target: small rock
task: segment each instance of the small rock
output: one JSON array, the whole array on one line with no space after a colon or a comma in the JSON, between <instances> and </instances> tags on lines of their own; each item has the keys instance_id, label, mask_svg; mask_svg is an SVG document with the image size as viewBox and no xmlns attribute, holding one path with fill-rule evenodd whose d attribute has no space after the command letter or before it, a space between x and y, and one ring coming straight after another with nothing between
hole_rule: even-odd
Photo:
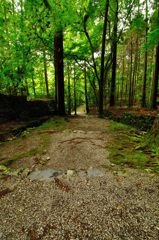
<instances>
[{"instance_id":1,"label":"small rock","mask_svg":"<svg viewBox=\"0 0 159 240\"><path fill-rule=\"evenodd\" d=\"M33 161L34 159L35 163L39 163L40 161L40 157L39 156L35 156L34 158L33 156Z\"/></svg>"},{"instance_id":2,"label":"small rock","mask_svg":"<svg viewBox=\"0 0 159 240\"><path fill-rule=\"evenodd\" d=\"M94 168L90 167L87 171L88 176L91 177L98 177L96 176L101 177L105 175L105 169L103 168Z\"/></svg>"},{"instance_id":3,"label":"small rock","mask_svg":"<svg viewBox=\"0 0 159 240\"><path fill-rule=\"evenodd\" d=\"M115 175L118 175L118 172L117 171L113 171L114 176Z\"/></svg>"},{"instance_id":4,"label":"small rock","mask_svg":"<svg viewBox=\"0 0 159 240\"><path fill-rule=\"evenodd\" d=\"M32 180L49 181L53 179L53 178L63 174L63 171L62 170L46 169L47 170L38 171L38 170L36 171L31 173L28 177L31 181Z\"/></svg>"},{"instance_id":5,"label":"small rock","mask_svg":"<svg viewBox=\"0 0 159 240\"><path fill-rule=\"evenodd\" d=\"M84 132L85 131L79 130L78 132L83 134Z\"/></svg>"},{"instance_id":6,"label":"small rock","mask_svg":"<svg viewBox=\"0 0 159 240\"><path fill-rule=\"evenodd\" d=\"M29 175L30 171L27 167L26 169L23 170L20 175L23 177L27 177Z\"/></svg>"},{"instance_id":7,"label":"small rock","mask_svg":"<svg viewBox=\"0 0 159 240\"><path fill-rule=\"evenodd\" d=\"M47 156L43 157L42 157L39 162L41 163L39 164L45 165L45 163L51 159L49 156L45 157Z\"/></svg>"},{"instance_id":8,"label":"small rock","mask_svg":"<svg viewBox=\"0 0 159 240\"><path fill-rule=\"evenodd\" d=\"M151 173L154 171L151 169L145 169L146 172Z\"/></svg>"},{"instance_id":9,"label":"small rock","mask_svg":"<svg viewBox=\"0 0 159 240\"><path fill-rule=\"evenodd\" d=\"M74 174L74 170L67 170L67 177L72 177Z\"/></svg>"},{"instance_id":10,"label":"small rock","mask_svg":"<svg viewBox=\"0 0 159 240\"><path fill-rule=\"evenodd\" d=\"M85 170L81 170L79 171L78 172L78 176L83 177L87 175L87 171Z\"/></svg>"}]
</instances>

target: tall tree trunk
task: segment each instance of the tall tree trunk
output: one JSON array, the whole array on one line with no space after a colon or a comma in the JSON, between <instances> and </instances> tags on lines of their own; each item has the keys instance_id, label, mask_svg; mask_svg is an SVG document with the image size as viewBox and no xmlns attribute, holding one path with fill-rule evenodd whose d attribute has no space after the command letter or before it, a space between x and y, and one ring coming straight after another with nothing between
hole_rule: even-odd
<instances>
[{"instance_id":1,"label":"tall tree trunk","mask_svg":"<svg viewBox=\"0 0 159 240\"><path fill-rule=\"evenodd\" d=\"M110 106L114 106L115 104L115 92L116 78L116 74L117 58L117 34L118 18L118 0L116 0L116 9L114 23L113 34L112 51L112 74L111 85L110 102Z\"/></svg>"},{"instance_id":2,"label":"tall tree trunk","mask_svg":"<svg viewBox=\"0 0 159 240\"><path fill-rule=\"evenodd\" d=\"M54 74L54 78L55 82L54 81L55 95L55 109L56 107L55 111L57 111L58 107L58 103L57 94L57 79L56 74ZM55 71L55 60L54 62L54 73Z\"/></svg>"},{"instance_id":3,"label":"tall tree trunk","mask_svg":"<svg viewBox=\"0 0 159 240\"><path fill-rule=\"evenodd\" d=\"M134 97L133 98L134 103L140 104L142 102L137 101L139 100L138 97L140 94L140 92L138 92L138 81L140 84L140 78L138 76L140 75L140 71L141 67L140 69L141 63L141 55L140 50L141 42L139 40L139 34L138 36L138 40L137 45L138 43L138 49L136 58L135 62L136 60L136 66L135 77L134 81L133 94Z\"/></svg>"},{"instance_id":4,"label":"tall tree trunk","mask_svg":"<svg viewBox=\"0 0 159 240\"><path fill-rule=\"evenodd\" d=\"M96 83L95 79L96 79L94 74L91 78L91 72L89 68L89 72L87 69L87 75L90 85L92 88L94 94L96 106L98 106L98 96Z\"/></svg>"},{"instance_id":5,"label":"tall tree trunk","mask_svg":"<svg viewBox=\"0 0 159 240\"><path fill-rule=\"evenodd\" d=\"M57 84L57 98L58 112L60 115L64 115L65 113L64 95L64 72L63 55L63 34L62 29L54 34L54 53L55 69L55 73Z\"/></svg>"},{"instance_id":6,"label":"tall tree trunk","mask_svg":"<svg viewBox=\"0 0 159 240\"><path fill-rule=\"evenodd\" d=\"M89 109L88 100L87 85L87 71L86 64L85 62L84 69L84 74L85 88L85 99L86 111L87 115L89 113Z\"/></svg>"},{"instance_id":7,"label":"tall tree trunk","mask_svg":"<svg viewBox=\"0 0 159 240\"><path fill-rule=\"evenodd\" d=\"M55 76L55 87L57 90L57 97L55 94L55 96L57 99L57 108L58 112L60 115L64 115L65 113L64 93L64 73L63 54L63 32L64 31L60 30L54 33L54 58ZM48 0L43 0L44 4L49 11L52 11L52 8Z\"/></svg>"},{"instance_id":8,"label":"tall tree trunk","mask_svg":"<svg viewBox=\"0 0 159 240\"><path fill-rule=\"evenodd\" d=\"M158 40L158 45L156 47L155 65L155 70L154 74L153 83L152 88L153 86L152 93L152 101L151 108L153 109L157 109L157 103L158 89L159 73L159 42ZM158 12L158 19L159 17L159 2L157 1L156 0L156 5Z\"/></svg>"},{"instance_id":9,"label":"tall tree trunk","mask_svg":"<svg viewBox=\"0 0 159 240\"><path fill-rule=\"evenodd\" d=\"M75 110L77 110L77 106L76 93L76 81L75 68L75 63L74 66L74 79L73 77L74 83L74 109L75 115L77 115L77 111Z\"/></svg>"},{"instance_id":10,"label":"tall tree trunk","mask_svg":"<svg viewBox=\"0 0 159 240\"><path fill-rule=\"evenodd\" d=\"M33 89L34 97L36 97L36 91L35 87L34 74L34 69L32 72L32 85Z\"/></svg>"},{"instance_id":11,"label":"tall tree trunk","mask_svg":"<svg viewBox=\"0 0 159 240\"><path fill-rule=\"evenodd\" d=\"M119 78L118 80L115 85L116 85L116 89L117 88L115 99L116 98L115 104L113 106L117 104L118 105L119 105L120 95L121 90L120 87L120 83Z\"/></svg>"},{"instance_id":12,"label":"tall tree trunk","mask_svg":"<svg viewBox=\"0 0 159 240\"><path fill-rule=\"evenodd\" d=\"M146 48L145 52L144 61L144 72L143 87L142 97L142 101L141 103L142 107L146 107L146 95L147 79L147 69L148 53ZM147 41L148 27L148 5L147 1L149 0L146 0L146 16L145 23L146 21L145 34L145 42L147 45Z\"/></svg>"},{"instance_id":13,"label":"tall tree trunk","mask_svg":"<svg viewBox=\"0 0 159 240\"><path fill-rule=\"evenodd\" d=\"M122 84L121 88L120 97L120 106L122 106L123 102L123 97L124 85L124 81L125 67L125 62L124 55L123 53L122 66L122 81L121 86Z\"/></svg>"},{"instance_id":14,"label":"tall tree trunk","mask_svg":"<svg viewBox=\"0 0 159 240\"><path fill-rule=\"evenodd\" d=\"M127 104L128 106L129 98L129 85L130 79L129 78L130 72L130 68L131 68L129 60L128 59L128 64L126 65L127 67L126 72L127 76L126 74L127 77L126 80L124 96L126 96L124 98L125 102L125 106Z\"/></svg>"},{"instance_id":15,"label":"tall tree trunk","mask_svg":"<svg viewBox=\"0 0 159 240\"><path fill-rule=\"evenodd\" d=\"M135 81L137 74L138 67L139 63L139 39L137 34L135 44L135 50L134 63L132 75L132 83L131 92L132 90L131 97L131 106L135 105L134 104L135 96Z\"/></svg>"},{"instance_id":16,"label":"tall tree trunk","mask_svg":"<svg viewBox=\"0 0 159 240\"><path fill-rule=\"evenodd\" d=\"M91 38L87 30L87 22L89 18L89 15L86 14L84 17L84 23L83 28L84 26L84 32L86 36L89 43L92 57L93 67L95 75L99 83L99 77L97 69L97 65L95 59L95 55L93 43L92 44Z\"/></svg>"},{"instance_id":17,"label":"tall tree trunk","mask_svg":"<svg viewBox=\"0 0 159 240\"><path fill-rule=\"evenodd\" d=\"M43 54L44 68L44 77L45 81L46 93L47 97L49 97L49 93L48 80L47 68L46 57L46 53L44 48L43 50Z\"/></svg>"},{"instance_id":18,"label":"tall tree trunk","mask_svg":"<svg viewBox=\"0 0 159 240\"><path fill-rule=\"evenodd\" d=\"M24 78L25 82L26 95L29 96L30 92L29 94L29 88L27 78Z\"/></svg>"},{"instance_id":19,"label":"tall tree trunk","mask_svg":"<svg viewBox=\"0 0 159 240\"><path fill-rule=\"evenodd\" d=\"M103 114L103 99L104 83L104 67L105 53L106 37L107 28L108 18L109 2L109 0L106 0L105 10L104 23L103 27L102 42L101 59L101 67L100 72L99 89L99 115L102 116Z\"/></svg>"},{"instance_id":20,"label":"tall tree trunk","mask_svg":"<svg viewBox=\"0 0 159 240\"><path fill-rule=\"evenodd\" d=\"M68 114L71 115L71 94L70 81L70 67L68 62L68 69L67 67L68 75Z\"/></svg>"},{"instance_id":21,"label":"tall tree trunk","mask_svg":"<svg viewBox=\"0 0 159 240\"><path fill-rule=\"evenodd\" d=\"M159 44L156 48L156 52L155 63L155 69L153 81L153 85L152 88L153 86L152 93L152 101L151 108L153 109L157 109L157 101L158 91L158 87L159 71Z\"/></svg>"},{"instance_id":22,"label":"tall tree trunk","mask_svg":"<svg viewBox=\"0 0 159 240\"><path fill-rule=\"evenodd\" d=\"M130 56L130 66L129 81L129 96L128 103L128 107L132 107L132 103L133 105L132 100L132 75L133 61L133 44L131 39L131 43Z\"/></svg>"}]
</instances>

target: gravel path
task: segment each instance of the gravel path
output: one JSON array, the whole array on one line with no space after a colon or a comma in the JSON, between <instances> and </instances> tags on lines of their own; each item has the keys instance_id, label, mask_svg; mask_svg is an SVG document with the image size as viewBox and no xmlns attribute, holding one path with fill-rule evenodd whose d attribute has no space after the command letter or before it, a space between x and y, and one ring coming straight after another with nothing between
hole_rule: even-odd
<instances>
[{"instance_id":1,"label":"gravel path","mask_svg":"<svg viewBox=\"0 0 159 240\"><path fill-rule=\"evenodd\" d=\"M99 177L77 176L79 175L57 177L48 182L44 181L31 181L27 178L9 177L0 178L0 240L47 240L51 239L56 240L94 239L101 240L139 240L146 239L159 240L159 204L158 200L159 194L159 177L134 170L128 170L124 173L117 174L110 170L110 163L108 159L108 153L104 148L110 139L109 124L106 120L94 118L82 118L70 120L69 129L52 137L52 145L49 150L49 153L51 158L46 167L58 167L66 169L68 164L70 169L77 169L102 166L106 166L106 175ZM61 155L59 149L59 141L63 150ZM97 150L100 150L100 155L97 154ZM68 161L65 156L70 159ZM67 161L65 166L64 161ZM80 162L78 166L78 159Z\"/></svg>"}]
</instances>

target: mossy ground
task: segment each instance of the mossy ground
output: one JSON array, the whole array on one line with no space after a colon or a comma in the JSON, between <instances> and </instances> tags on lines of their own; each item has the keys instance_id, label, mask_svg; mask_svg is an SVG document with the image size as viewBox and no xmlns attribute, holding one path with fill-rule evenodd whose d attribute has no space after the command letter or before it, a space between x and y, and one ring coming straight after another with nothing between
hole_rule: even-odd
<instances>
[{"instance_id":1,"label":"mossy ground","mask_svg":"<svg viewBox=\"0 0 159 240\"><path fill-rule=\"evenodd\" d=\"M159 173L159 152L158 143L156 139L154 142L149 133L142 132L136 129L124 124L110 121L110 126L107 130L112 137L110 143L107 147L110 152L110 158L111 162L118 165L123 169L126 167L145 169ZM68 119L60 117L55 117L42 124L41 126L24 131L21 136L17 138L7 142L1 144L0 147L1 156L0 157L0 171L2 172L6 171L6 168L17 168L24 165L25 167L29 166L27 164L29 161L30 163L29 167L35 163L35 160L40 162L43 157L47 158L47 152L51 143L52 139L50 136L55 133L60 132L72 126L73 123ZM95 125L90 127L96 128ZM76 128L77 123L74 123Z\"/></svg>"},{"instance_id":2,"label":"mossy ground","mask_svg":"<svg viewBox=\"0 0 159 240\"><path fill-rule=\"evenodd\" d=\"M47 121L40 126L35 129L38 130L46 130L53 129L59 131L63 131L66 127L68 119L67 118L59 117L55 117Z\"/></svg>"},{"instance_id":3,"label":"mossy ground","mask_svg":"<svg viewBox=\"0 0 159 240\"><path fill-rule=\"evenodd\" d=\"M121 166L144 169L152 171L159 173L159 150L158 146L156 142L151 142L149 133L141 132L136 129L124 124L111 121L110 128L112 132L113 136L113 138L111 142L109 147L110 153L110 159L112 163L117 164Z\"/></svg>"},{"instance_id":4,"label":"mossy ground","mask_svg":"<svg viewBox=\"0 0 159 240\"><path fill-rule=\"evenodd\" d=\"M57 131L63 131L66 127L67 121L68 120L61 117L55 117L42 124L41 126L33 128L30 128L23 132L20 137L14 139L14 138L9 141L0 144L0 149L1 153L0 160L0 171L2 172L6 171L6 168L9 168L13 166L17 161L21 161L24 159L29 159L38 155L41 155L48 152L47 151L51 140L49 132L50 130Z\"/></svg>"}]
</instances>

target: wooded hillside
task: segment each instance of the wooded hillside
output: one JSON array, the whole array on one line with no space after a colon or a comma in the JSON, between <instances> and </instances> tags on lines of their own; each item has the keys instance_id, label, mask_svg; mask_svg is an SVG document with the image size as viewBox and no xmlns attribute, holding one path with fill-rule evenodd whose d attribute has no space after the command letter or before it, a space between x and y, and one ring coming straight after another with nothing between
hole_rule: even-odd
<instances>
[{"instance_id":1,"label":"wooded hillside","mask_svg":"<svg viewBox=\"0 0 159 240\"><path fill-rule=\"evenodd\" d=\"M89 107L93 105L98 106L100 116L106 107L115 105L132 107L133 106L149 107L153 109L157 108L159 64L159 6L157 0L103 0L99 1L93 0L58 0L0 0L0 79L0 93L10 95L22 95L31 98L46 97L51 97L56 101L58 110L60 114L69 113L81 104L86 103L86 111L89 112Z\"/></svg>"}]
</instances>

